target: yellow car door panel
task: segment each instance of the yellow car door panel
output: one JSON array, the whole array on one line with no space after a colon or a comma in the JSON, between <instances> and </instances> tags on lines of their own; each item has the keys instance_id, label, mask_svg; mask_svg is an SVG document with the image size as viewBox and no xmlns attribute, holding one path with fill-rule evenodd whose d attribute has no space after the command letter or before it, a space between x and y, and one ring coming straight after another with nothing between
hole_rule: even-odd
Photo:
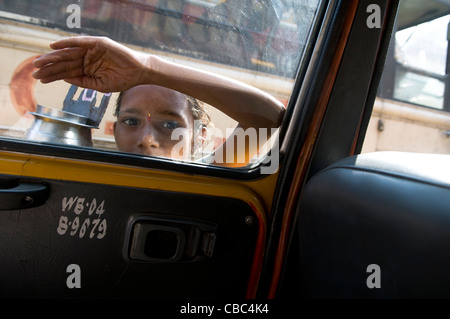
<instances>
[{"instance_id":1,"label":"yellow car door panel","mask_svg":"<svg viewBox=\"0 0 450 319\"><path fill-rule=\"evenodd\" d=\"M258 218L251 206L241 200L230 198L154 190L45 179L22 181L22 177L2 175L1 204L9 203L9 197L17 197L17 184L23 186L22 196L25 203L41 196L32 185L48 190L48 198L35 207L3 207L0 214L0 247L3 263L0 279L0 293L2 297L64 298L77 297L94 297L183 298L187 296L194 298L204 298L245 297L258 235ZM71 264L79 267L81 289L70 289Z\"/></svg>"}]
</instances>

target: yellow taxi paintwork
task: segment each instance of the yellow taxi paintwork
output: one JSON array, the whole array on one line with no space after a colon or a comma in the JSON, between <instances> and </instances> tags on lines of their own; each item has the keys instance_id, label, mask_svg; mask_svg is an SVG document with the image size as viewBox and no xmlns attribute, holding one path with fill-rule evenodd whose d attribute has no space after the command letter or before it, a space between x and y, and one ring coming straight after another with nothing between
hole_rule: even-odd
<instances>
[{"instance_id":1,"label":"yellow taxi paintwork","mask_svg":"<svg viewBox=\"0 0 450 319\"><path fill-rule=\"evenodd\" d=\"M152 169L98 162L77 160L11 152L0 152L0 164L3 174L79 182L159 190L227 197L241 200L250 204L264 217L270 209L278 173L265 175L257 180L249 181L243 181L181 173Z\"/></svg>"}]
</instances>

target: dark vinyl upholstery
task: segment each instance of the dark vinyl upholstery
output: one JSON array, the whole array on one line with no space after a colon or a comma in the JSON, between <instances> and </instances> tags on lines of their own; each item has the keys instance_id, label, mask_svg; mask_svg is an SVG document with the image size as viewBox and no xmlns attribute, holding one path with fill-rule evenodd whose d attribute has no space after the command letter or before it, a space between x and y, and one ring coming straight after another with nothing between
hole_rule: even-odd
<instances>
[{"instance_id":1,"label":"dark vinyl upholstery","mask_svg":"<svg viewBox=\"0 0 450 319\"><path fill-rule=\"evenodd\" d=\"M298 216L301 281L302 295L308 298L450 298L450 156L399 152L377 152L347 158L334 164L312 177L305 186L298 207ZM369 288L366 281L373 272L366 269L371 263L379 266L381 288Z\"/></svg>"}]
</instances>

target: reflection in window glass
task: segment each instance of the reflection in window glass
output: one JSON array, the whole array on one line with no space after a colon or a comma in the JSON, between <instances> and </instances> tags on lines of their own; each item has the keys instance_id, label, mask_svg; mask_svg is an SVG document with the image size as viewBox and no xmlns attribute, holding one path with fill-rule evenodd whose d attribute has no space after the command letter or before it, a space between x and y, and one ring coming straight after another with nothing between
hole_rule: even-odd
<instances>
[{"instance_id":1,"label":"reflection in window glass","mask_svg":"<svg viewBox=\"0 0 450 319\"><path fill-rule=\"evenodd\" d=\"M440 18L403 30L397 32L395 36L397 44L396 51L396 59L402 64L441 75L445 74L445 70L447 51L447 28L450 21L450 16L445 16Z\"/></svg>"},{"instance_id":2,"label":"reflection in window glass","mask_svg":"<svg viewBox=\"0 0 450 319\"><path fill-rule=\"evenodd\" d=\"M64 37L80 34L106 36L139 51L158 55L178 63L228 76L259 88L274 96L286 105L290 95L294 79L319 0L297 0L271 1L249 0L143 0L139 1L59 0L42 1L34 0L14 1L2 0L0 4L0 12L2 71L0 78L0 108L5 116L0 119L0 135L5 137L26 138L36 133L38 120L42 122L41 129L49 122L58 122L60 129L49 128L44 133L53 136L71 136L81 134L62 127L68 121L79 121L71 115L63 114L64 121L57 121L58 111L72 112L74 108L67 107L67 98L71 97L70 85L61 81L45 85L33 79L31 75L34 70L32 63L36 57L48 51L49 43ZM102 115L100 123L85 120L83 132L88 129L92 136L93 146L114 151L117 147L113 136L114 126L117 119L114 114L118 93L113 93L108 99L109 105ZM236 120L209 105L204 105L211 118L211 128L224 134L212 134L205 149L209 151L220 146L226 138L228 132L238 124ZM99 108L104 95L99 93L92 108ZM74 101L85 93L80 90L73 94ZM47 138L39 141L54 143L55 139ZM64 142L62 138L60 143L80 145L76 142Z\"/></svg>"},{"instance_id":3,"label":"reflection in window glass","mask_svg":"<svg viewBox=\"0 0 450 319\"><path fill-rule=\"evenodd\" d=\"M416 104L427 106L439 109L443 109L443 104L445 85L444 81L428 76L419 74L419 73L410 72L397 66L396 72L394 98L399 100L406 101Z\"/></svg>"},{"instance_id":4,"label":"reflection in window glass","mask_svg":"<svg viewBox=\"0 0 450 319\"><path fill-rule=\"evenodd\" d=\"M396 45L395 58L398 64L396 71L396 75L394 93L394 98L413 103L443 110L445 84L444 80L447 56L447 29L450 19L450 15L403 30L399 31L395 35Z\"/></svg>"}]
</instances>

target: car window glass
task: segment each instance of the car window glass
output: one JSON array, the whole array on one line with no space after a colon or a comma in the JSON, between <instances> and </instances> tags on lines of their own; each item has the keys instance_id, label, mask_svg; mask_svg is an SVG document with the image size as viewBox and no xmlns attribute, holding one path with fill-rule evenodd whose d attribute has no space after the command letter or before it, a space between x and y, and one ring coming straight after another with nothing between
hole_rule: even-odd
<instances>
[{"instance_id":1,"label":"car window glass","mask_svg":"<svg viewBox=\"0 0 450 319\"><path fill-rule=\"evenodd\" d=\"M116 152L117 147L113 134L116 118L114 114L118 93L104 94L74 87L62 81L44 85L32 78L34 59L49 50L48 44L61 38L77 35L106 36L135 50L157 55L175 62L224 75L252 85L274 96L287 106L302 53L319 4L319 0L298 0L270 1L248 0L179 0L103 1L93 0L71 1L43 1L34 0L14 1L2 0L0 4L0 25L2 29L0 51L2 58L0 96L0 105L3 115L0 119L0 137L5 138L16 138L36 143L48 143L97 148ZM209 105L204 105L211 119L206 135L201 137L201 149L196 158L203 157L220 146L238 124L236 120ZM271 139L252 163L257 164L273 143ZM175 125L167 120L163 125Z\"/></svg>"},{"instance_id":2,"label":"car window glass","mask_svg":"<svg viewBox=\"0 0 450 319\"><path fill-rule=\"evenodd\" d=\"M385 151L401 151L446 154L450 154L450 116L449 47L448 42L449 38L450 6L442 3L414 2L404 1L400 5L393 37L387 56L384 70L363 145L362 152ZM423 12L415 18L413 14ZM434 6L432 9L426 6Z\"/></svg>"}]
</instances>

